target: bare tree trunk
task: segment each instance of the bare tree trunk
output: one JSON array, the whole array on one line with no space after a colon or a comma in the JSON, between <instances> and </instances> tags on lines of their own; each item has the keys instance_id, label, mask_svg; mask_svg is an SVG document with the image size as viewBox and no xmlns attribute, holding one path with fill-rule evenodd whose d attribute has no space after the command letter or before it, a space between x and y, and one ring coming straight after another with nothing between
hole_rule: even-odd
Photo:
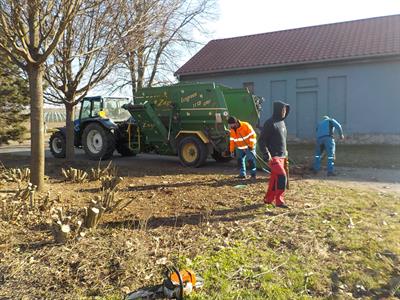
<instances>
[{"instance_id":1,"label":"bare tree trunk","mask_svg":"<svg viewBox=\"0 0 400 300\"><path fill-rule=\"evenodd\" d=\"M74 125L73 120L74 122L74 116L75 106L65 104L66 110L66 158L69 162L74 160Z\"/></svg>"},{"instance_id":2,"label":"bare tree trunk","mask_svg":"<svg viewBox=\"0 0 400 300\"><path fill-rule=\"evenodd\" d=\"M131 77L131 81L132 95L133 96L135 95L137 91L136 84L136 79L135 72L136 71L132 70L130 72Z\"/></svg>"},{"instance_id":3,"label":"bare tree trunk","mask_svg":"<svg viewBox=\"0 0 400 300\"><path fill-rule=\"evenodd\" d=\"M31 101L30 103L31 119L31 123L30 127L31 131L31 180L32 184L37 186L37 191L43 191L44 187L44 164L45 160L44 149L44 127L43 104L43 66L33 64L29 64L27 69L29 80L29 89Z\"/></svg>"},{"instance_id":4,"label":"bare tree trunk","mask_svg":"<svg viewBox=\"0 0 400 300\"><path fill-rule=\"evenodd\" d=\"M144 80L145 69L144 64L144 51L143 47L139 47L137 55L137 90L143 88Z\"/></svg>"},{"instance_id":5,"label":"bare tree trunk","mask_svg":"<svg viewBox=\"0 0 400 300\"><path fill-rule=\"evenodd\" d=\"M132 95L133 97L136 93L137 91L137 87L136 70L136 66L135 62L134 53L132 52L128 53L127 54L128 66L129 68L131 80Z\"/></svg>"},{"instance_id":6,"label":"bare tree trunk","mask_svg":"<svg viewBox=\"0 0 400 300\"><path fill-rule=\"evenodd\" d=\"M147 86L150 87L151 87L155 78L157 72L160 59L163 53L165 47L162 42L160 40L158 50L155 56L154 61L154 62L150 78L149 78Z\"/></svg>"}]
</instances>

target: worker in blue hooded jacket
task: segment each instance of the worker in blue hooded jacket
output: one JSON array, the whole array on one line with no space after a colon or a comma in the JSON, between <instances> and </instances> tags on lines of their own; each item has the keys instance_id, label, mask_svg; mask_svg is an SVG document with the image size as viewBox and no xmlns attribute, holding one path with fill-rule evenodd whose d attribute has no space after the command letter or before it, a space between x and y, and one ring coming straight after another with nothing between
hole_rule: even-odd
<instances>
[{"instance_id":1,"label":"worker in blue hooded jacket","mask_svg":"<svg viewBox=\"0 0 400 300\"><path fill-rule=\"evenodd\" d=\"M313 168L316 173L320 170L321 164L322 155L324 151L326 151L327 157L327 176L334 176L335 145L335 141L334 137L335 129L337 130L340 137L340 139L344 139L342 127L340 123L334 119L328 116L324 116L317 126L317 140L315 152L314 164Z\"/></svg>"}]
</instances>

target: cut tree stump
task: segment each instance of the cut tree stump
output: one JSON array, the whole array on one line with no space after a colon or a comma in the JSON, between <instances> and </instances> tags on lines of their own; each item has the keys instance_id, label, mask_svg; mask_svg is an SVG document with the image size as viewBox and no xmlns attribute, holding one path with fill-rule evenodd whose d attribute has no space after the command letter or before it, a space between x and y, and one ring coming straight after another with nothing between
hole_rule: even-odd
<instances>
[{"instance_id":1,"label":"cut tree stump","mask_svg":"<svg viewBox=\"0 0 400 300\"><path fill-rule=\"evenodd\" d=\"M53 235L56 243L60 243L62 244L66 243L69 239L70 238L71 230L70 226L67 224L63 224L60 222L58 222L53 224Z\"/></svg>"}]
</instances>

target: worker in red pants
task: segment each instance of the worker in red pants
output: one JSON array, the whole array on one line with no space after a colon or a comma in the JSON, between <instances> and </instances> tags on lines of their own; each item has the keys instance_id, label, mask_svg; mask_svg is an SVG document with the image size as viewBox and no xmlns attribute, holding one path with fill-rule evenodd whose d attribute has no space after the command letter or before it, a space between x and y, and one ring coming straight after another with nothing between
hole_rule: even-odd
<instances>
[{"instance_id":1,"label":"worker in red pants","mask_svg":"<svg viewBox=\"0 0 400 300\"><path fill-rule=\"evenodd\" d=\"M272 204L275 199L275 205L278 207L287 207L284 201L283 196L285 191L286 185L287 180L286 173L284 166L285 158L279 157L272 157L269 162L269 166L271 171L271 175L269 180L268 187L267 191L264 198L264 203L268 204Z\"/></svg>"},{"instance_id":2,"label":"worker in red pants","mask_svg":"<svg viewBox=\"0 0 400 300\"><path fill-rule=\"evenodd\" d=\"M261 132L259 141L258 141L260 148L265 160L269 161L271 172L270 178L267 191L264 197L264 202L267 204L271 204L275 202L276 207L288 208L284 200L284 193L286 188L287 176L284 165L287 157L286 141L287 135L286 125L284 121L289 114L290 106L282 101L277 101L273 103L273 114L271 118L266 121Z\"/></svg>"}]
</instances>

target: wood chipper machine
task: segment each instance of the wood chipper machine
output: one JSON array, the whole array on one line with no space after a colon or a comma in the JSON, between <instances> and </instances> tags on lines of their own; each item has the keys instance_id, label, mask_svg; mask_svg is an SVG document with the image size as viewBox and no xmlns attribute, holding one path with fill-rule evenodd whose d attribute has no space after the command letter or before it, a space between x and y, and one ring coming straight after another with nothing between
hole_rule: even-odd
<instances>
[{"instance_id":1,"label":"wood chipper machine","mask_svg":"<svg viewBox=\"0 0 400 300\"><path fill-rule=\"evenodd\" d=\"M134 96L134 103L126 104L122 107L130 112L133 120L127 128L129 148L135 153L154 153L166 155L178 155L180 160L185 166L198 167L204 164L210 154L217 161L223 162L232 159L223 155L229 148L229 131L226 119L231 115L252 124L254 128L258 127L262 99L253 95L246 89L235 89L213 83L181 83L169 86L146 88L140 89Z\"/></svg>"}]
</instances>

